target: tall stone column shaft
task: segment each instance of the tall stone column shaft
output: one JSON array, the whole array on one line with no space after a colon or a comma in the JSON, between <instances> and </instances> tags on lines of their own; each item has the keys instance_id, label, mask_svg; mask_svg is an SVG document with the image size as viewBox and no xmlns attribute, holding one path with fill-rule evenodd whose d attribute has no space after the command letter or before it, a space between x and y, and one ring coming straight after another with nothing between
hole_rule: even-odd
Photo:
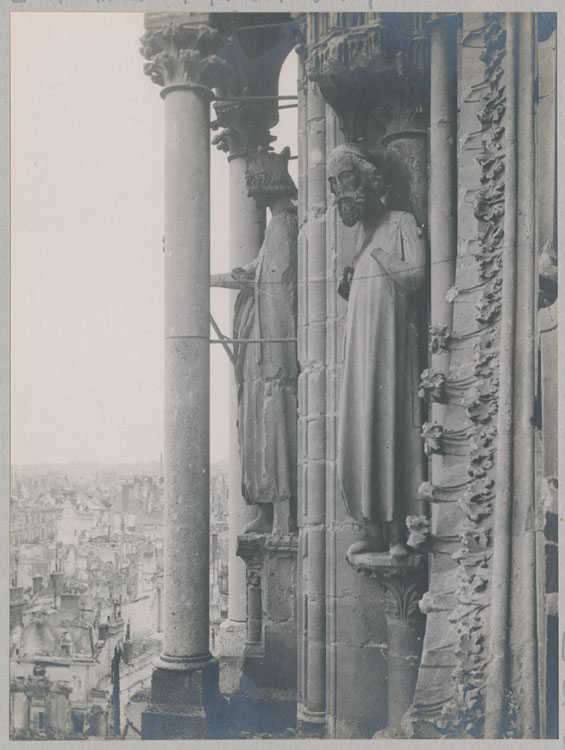
<instances>
[{"instance_id":1,"label":"tall stone column shaft","mask_svg":"<svg viewBox=\"0 0 565 750\"><path fill-rule=\"evenodd\" d=\"M142 39L142 54L148 61L144 71L162 88L161 95L165 102L165 428L164 447L165 514L164 523L164 645L152 676L151 703L142 716L143 739L182 739L214 736L217 706L218 665L209 652L209 541L210 521L209 440L210 219L210 147L209 143L211 86L223 73L226 65L212 53L223 44L216 32L203 25L192 26L170 23L147 32Z\"/></svg>"},{"instance_id":2,"label":"tall stone column shaft","mask_svg":"<svg viewBox=\"0 0 565 750\"><path fill-rule=\"evenodd\" d=\"M246 591L246 564L237 554L237 538L246 524L254 515L254 510L247 505L241 494L241 462L237 429L238 409L237 388L233 371L230 373L229 440L229 491L228 514L228 569L229 581L228 620L245 623L247 616ZM265 209L258 209L253 198L248 197L245 180L247 158L241 155L234 154L229 163L229 189L230 195L229 226L230 230L229 253L230 268L245 266L257 256L263 240L265 229ZM233 322L233 311L238 292L230 292L230 329Z\"/></svg>"},{"instance_id":3,"label":"tall stone column shaft","mask_svg":"<svg viewBox=\"0 0 565 750\"><path fill-rule=\"evenodd\" d=\"M298 329L302 354L299 390L301 399L300 414L303 427L303 480L299 484L302 527L300 531L302 548L304 552L306 589L305 606L302 616L306 632L304 660L305 690L301 697L303 702L303 715L300 720L302 735L319 734L325 731L326 684L326 400L326 106L317 83L310 80L307 84L307 102L306 129L308 206L306 275L307 291L301 297L305 327Z\"/></svg>"},{"instance_id":4,"label":"tall stone column shaft","mask_svg":"<svg viewBox=\"0 0 565 750\"><path fill-rule=\"evenodd\" d=\"M209 129L209 90L198 85L187 84L164 88L163 94L165 101L165 455L165 529L164 552L165 588L165 637L162 661L185 664L197 658L209 658L209 328L210 224Z\"/></svg>"}]
</instances>

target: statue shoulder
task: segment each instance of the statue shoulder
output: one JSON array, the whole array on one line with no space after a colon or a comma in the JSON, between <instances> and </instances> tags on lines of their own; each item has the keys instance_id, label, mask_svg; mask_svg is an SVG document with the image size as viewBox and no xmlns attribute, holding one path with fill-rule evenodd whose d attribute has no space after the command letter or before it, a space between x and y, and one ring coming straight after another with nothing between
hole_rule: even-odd
<instances>
[{"instance_id":1,"label":"statue shoulder","mask_svg":"<svg viewBox=\"0 0 565 750\"><path fill-rule=\"evenodd\" d=\"M397 210L389 210L389 220L395 223L400 224L415 224L416 220L413 214L409 212L405 211Z\"/></svg>"}]
</instances>

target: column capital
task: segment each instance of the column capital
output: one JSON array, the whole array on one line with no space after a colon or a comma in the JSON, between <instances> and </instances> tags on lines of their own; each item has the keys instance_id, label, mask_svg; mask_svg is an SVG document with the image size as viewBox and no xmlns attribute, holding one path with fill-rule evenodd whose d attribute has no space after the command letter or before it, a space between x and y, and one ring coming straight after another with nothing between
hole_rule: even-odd
<instances>
[{"instance_id":1,"label":"column capital","mask_svg":"<svg viewBox=\"0 0 565 750\"><path fill-rule=\"evenodd\" d=\"M213 137L212 142L219 150L229 153L229 157L234 158L241 156L254 156L259 149L266 148L277 138L269 133L274 119L278 119L278 114L273 115L273 103L276 109L276 101L268 104L264 102L219 102L214 105L217 119L210 124L213 131L221 131Z\"/></svg>"},{"instance_id":2,"label":"column capital","mask_svg":"<svg viewBox=\"0 0 565 750\"><path fill-rule=\"evenodd\" d=\"M252 155L260 148L267 148L275 138L268 131L278 123L278 84L281 68L288 54L297 43L298 24L285 13L280 21L271 14L239 14L218 14L217 22L220 32L230 35L230 42L221 53L229 67L230 75L222 83L218 91L219 97L228 100L217 102L214 106L218 119L212 123L212 130L220 130L212 142L221 150L229 153L231 157Z\"/></svg>"},{"instance_id":3,"label":"column capital","mask_svg":"<svg viewBox=\"0 0 565 750\"><path fill-rule=\"evenodd\" d=\"M214 29L202 24L192 26L171 22L153 30L149 30L140 38L141 45L140 52L148 61L144 66L144 71L154 83L164 87L184 85L189 84L210 89L219 85L229 74L228 66L225 60L215 54L225 43L225 39Z\"/></svg>"},{"instance_id":4,"label":"column capital","mask_svg":"<svg viewBox=\"0 0 565 750\"><path fill-rule=\"evenodd\" d=\"M426 554L412 554L402 557L391 556L387 551L383 553L366 553L347 555L347 561L355 570L377 580L385 594L384 602L387 621L400 621L408 624L420 622L423 617L418 605L426 589Z\"/></svg>"}]
</instances>

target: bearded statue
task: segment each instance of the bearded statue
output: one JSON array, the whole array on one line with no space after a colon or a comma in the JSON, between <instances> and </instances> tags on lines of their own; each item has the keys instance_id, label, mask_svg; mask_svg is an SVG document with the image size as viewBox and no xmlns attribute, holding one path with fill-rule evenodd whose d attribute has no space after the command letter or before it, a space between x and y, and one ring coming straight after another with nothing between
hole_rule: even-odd
<instances>
[{"instance_id":1,"label":"bearded statue","mask_svg":"<svg viewBox=\"0 0 565 750\"><path fill-rule=\"evenodd\" d=\"M346 269L338 291L348 302L343 373L338 421L337 470L340 489L348 514L363 525L363 536L350 547L349 554L390 549L391 555L407 555L405 516L418 513L417 490L423 479L423 454L420 436L420 402L417 394L420 366L416 296L426 277L426 249L422 230L411 213L389 209L383 201L391 180L385 155L371 152L358 144L346 144L335 148L328 159L328 178L341 220L347 227L360 226L352 265Z\"/></svg>"}]
</instances>

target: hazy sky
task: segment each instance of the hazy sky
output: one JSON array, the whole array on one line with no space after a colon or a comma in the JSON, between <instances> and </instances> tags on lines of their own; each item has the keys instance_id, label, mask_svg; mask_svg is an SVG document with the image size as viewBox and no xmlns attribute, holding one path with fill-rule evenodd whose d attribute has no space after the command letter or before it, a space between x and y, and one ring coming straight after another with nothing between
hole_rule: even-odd
<instances>
[{"instance_id":1,"label":"hazy sky","mask_svg":"<svg viewBox=\"0 0 565 750\"><path fill-rule=\"evenodd\" d=\"M163 438L163 104L158 87L144 75L138 40L143 33L142 13L24 13L11 14L12 134L12 463L38 463L76 460L109 462L159 459ZM228 225L227 156L212 148L212 271L227 271ZM228 361L221 346L212 348L211 459L227 458ZM288 145L296 154L296 109L282 110L275 149ZM212 312L223 330L229 334L226 291L212 290ZM291 52L282 71L280 94L296 94L296 55Z\"/></svg>"}]
</instances>

